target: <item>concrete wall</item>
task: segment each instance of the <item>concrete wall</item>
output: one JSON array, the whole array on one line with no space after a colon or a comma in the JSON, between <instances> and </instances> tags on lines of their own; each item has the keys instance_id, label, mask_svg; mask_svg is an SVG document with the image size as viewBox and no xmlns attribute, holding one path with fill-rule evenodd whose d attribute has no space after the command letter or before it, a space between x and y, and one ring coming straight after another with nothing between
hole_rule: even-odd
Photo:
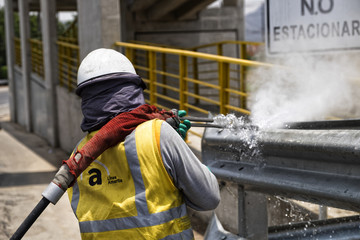
<instances>
[{"instance_id":1,"label":"concrete wall","mask_svg":"<svg viewBox=\"0 0 360 240\"><path fill-rule=\"evenodd\" d=\"M36 74L32 73L30 79L30 90L31 122L32 126L31 127L32 131L45 139L49 140L48 131L48 124L47 120L48 116L45 87L45 82L41 77ZM14 80L16 91L16 104L15 109L17 118L16 122L25 127L26 126L25 113L24 85L22 75L21 69L17 66L15 66L14 70Z\"/></svg>"},{"instance_id":2,"label":"concrete wall","mask_svg":"<svg viewBox=\"0 0 360 240\"><path fill-rule=\"evenodd\" d=\"M31 81L30 85L31 91L31 106L32 112L31 116L32 120L32 126L33 132L42 137L46 139L48 139L47 129L48 127L47 116L48 115L46 103L45 83L43 79L39 76L35 74L31 74Z\"/></svg>"},{"instance_id":3,"label":"concrete wall","mask_svg":"<svg viewBox=\"0 0 360 240\"><path fill-rule=\"evenodd\" d=\"M135 21L134 29L128 30L127 39L134 39L144 41L181 47L192 47L204 44L227 40L242 40L244 37L244 30L242 6L237 7L228 7L205 9L200 12L197 19L189 21L169 21L155 22Z\"/></svg>"},{"instance_id":4,"label":"concrete wall","mask_svg":"<svg viewBox=\"0 0 360 240\"><path fill-rule=\"evenodd\" d=\"M80 98L75 94L60 86L57 86L56 92L57 94L58 111L59 135L59 143L61 148L69 153L73 150L76 145L85 135L80 129L80 125L82 120L81 103Z\"/></svg>"},{"instance_id":5,"label":"concrete wall","mask_svg":"<svg viewBox=\"0 0 360 240\"><path fill-rule=\"evenodd\" d=\"M73 93L68 91L67 89L58 85L56 90L58 106L58 115L59 147L62 149L70 153L76 145L85 135L80 129L80 125L82 120L81 103L80 98ZM32 128L33 132L49 141L49 137L47 133L48 127L47 119L48 115L46 103L46 99L45 84L42 78L35 74L31 74L31 108ZM25 127L25 107L23 93L24 89L22 75L20 68L15 67L14 76L16 91L16 106L15 108L17 117L16 122Z\"/></svg>"},{"instance_id":6,"label":"concrete wall","mask_svg":"<svg viewBox=\"0 0 360 240\"><path fill-rule=\"evenodd\" d=\"M15 108L16 114L16 122L25 127L25 118L24 91L24 86L22 78L22 73L20 68L16 66L15 65L14 72L14 88L16 89L15 94L16 104Z\"/></svg>"}]
</instances>

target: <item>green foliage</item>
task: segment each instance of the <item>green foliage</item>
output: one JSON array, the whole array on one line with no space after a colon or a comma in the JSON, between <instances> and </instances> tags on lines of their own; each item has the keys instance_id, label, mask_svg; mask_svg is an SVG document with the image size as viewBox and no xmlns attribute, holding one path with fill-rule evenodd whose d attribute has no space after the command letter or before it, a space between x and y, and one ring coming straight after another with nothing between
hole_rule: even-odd
<instances>
[{"instance_id":1,"label":"green foliage","mask_svg":"<svg viewBox=\"0 0 360 240\"><path fill-rule=\"evenodd\" d=\"M4 8L0 8L0 60L0 66L2 66L6 65L6 52L5 31L5 19ZM31 38L34 38L41 39L41 31L39 21L39 14L32 14L29 16L30 20L30 34ZM14 27L15 27L14 31L15 37L20 37L20 31L19 16L17 12L14 12Z\"/></svg>"},{"instance_id":2,"label":"green foliage","mask_svg":"<svg viewBox=\"0 0 360 240\"><path fill-rule=\"evenodd\" d=\"M5 19L4 7L0 8L0 67L6 65L6 53L5 30ZM29 17L30 29L30 38L33 38L41 40L42 36L41 31L40 17L40 13L36 12L31 12ZM14 33L15 37L20 38L20 31L19 14L16 12L14 12ZM62 35L71 24L73 22L71 21L65 23L58 21L57 29L58 31L58 35ZM1 75L3 73L1 72L0 72Z\"/></svg>"},{"instance_id":3,"label":"green foliage","mask_svg":"<svg viewBox=\"0 0 360 240\"><path fill-rule=\"evenodd\" d=\"M7 67L6 66L2 66L0 69L0 79L7 79Z\"/></svg>"},{"instance_id":4,"label":"green foliage","mask_svg":"<svg viewBox=\"0 0 360 240\"><path fill-rule=\"evenodd\" d=\"M1 8L0 11L0 46L0 66L6 65L6 55L5 38L5 29L4 12L4 8Z\"/></svg>"},{"instance_id":5,"label":"green foliage","mask_svg":"<svg viewBox=\"0 0 360 240\"><path fill-rule=\"evenodd\" d=\"M42 34L41 33L41 26L40 21L41 21L40 17L40 13L33 13L32 15L31 13L29 17L30 21L30 38L35 39L41 39Z\"/></svg>"}]
</instances>

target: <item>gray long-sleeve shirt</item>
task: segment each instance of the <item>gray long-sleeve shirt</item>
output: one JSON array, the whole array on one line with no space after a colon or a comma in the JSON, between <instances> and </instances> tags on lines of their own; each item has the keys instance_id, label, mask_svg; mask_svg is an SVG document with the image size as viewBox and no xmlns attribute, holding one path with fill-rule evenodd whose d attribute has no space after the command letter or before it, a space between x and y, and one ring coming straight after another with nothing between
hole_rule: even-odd
<instances>
[{"instance_id":1,"label":"gray long-sleeve shirt","mask_svg":"<svg viewBox=\"0 0 360 240\"><path fill-rule=\"evenodd\" d=\"M175 186L182 191L185 197L185 201L187 205L195 210L202 211L215 209L219 203L220 199L219 185L216 178L205 165L201 163L184 141L179 135L170 125L165 122L162 123L160 135L160 149L165 168L173 180Z\"/></svg>"}]
</instances>

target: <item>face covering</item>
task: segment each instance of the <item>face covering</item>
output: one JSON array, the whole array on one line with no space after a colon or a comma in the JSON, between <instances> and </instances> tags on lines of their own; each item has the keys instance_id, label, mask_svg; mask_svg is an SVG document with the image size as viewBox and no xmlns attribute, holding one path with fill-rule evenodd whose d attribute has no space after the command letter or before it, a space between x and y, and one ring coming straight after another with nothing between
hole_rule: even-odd
<instances>
[{"instance_id":1,"label":"face covering","mask_svg":"<svg viewBox=\"0 0 360 240\"><path fill-rule=\"evenodd\" d=\"M87 132L85 131L91 132L99 129L114 117L121 113L128 112L146 103L145 102L143 92L145 85L141 78L137 75L129 73L115 73L91 79L82 84L76 89L76 93L82 98L81 108L84 117L81 126L82 131Z\"/></svg>"}]
</instances>

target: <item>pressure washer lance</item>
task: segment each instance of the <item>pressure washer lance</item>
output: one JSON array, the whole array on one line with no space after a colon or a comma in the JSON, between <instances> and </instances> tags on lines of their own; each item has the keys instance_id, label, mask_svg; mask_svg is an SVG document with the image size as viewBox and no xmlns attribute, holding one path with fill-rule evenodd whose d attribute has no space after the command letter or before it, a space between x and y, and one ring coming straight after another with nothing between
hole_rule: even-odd
<instances>
[{"instance_id":1,"label":"pressure washer lance","mask_svg":"<svg viewBox=\"0 0 360 240\"><path fill-rule=\"evenodd\" d=\"M214 119L210 118L193 117L187 116L189 117L180 117L180 119L181 121L188 120L191 122L191 127L206 127L219 128L223 128L223 126L222 125L212 124L213 121L214 123Z\"/></svg>"},{"instance_id":2,"label":"pressure washer lance","mask_svg":"<svg viewBox=\"0 0 360 240\"><path fill-rule=\"evenodd\" d=\"M187 116L189 117L180 117L181 122L182 121L185 120L189 120L191 123L191 127L197 127L216 128L221 128L223 129L227 127L222 124L213 124L214 120L213 118L209 118L193 117ZM240 125L240 129L257 130L259 129L259 127L255 125L249 124L251 123L245 123L247 124L242 124Z\"/></svg>"}]
</instances>

